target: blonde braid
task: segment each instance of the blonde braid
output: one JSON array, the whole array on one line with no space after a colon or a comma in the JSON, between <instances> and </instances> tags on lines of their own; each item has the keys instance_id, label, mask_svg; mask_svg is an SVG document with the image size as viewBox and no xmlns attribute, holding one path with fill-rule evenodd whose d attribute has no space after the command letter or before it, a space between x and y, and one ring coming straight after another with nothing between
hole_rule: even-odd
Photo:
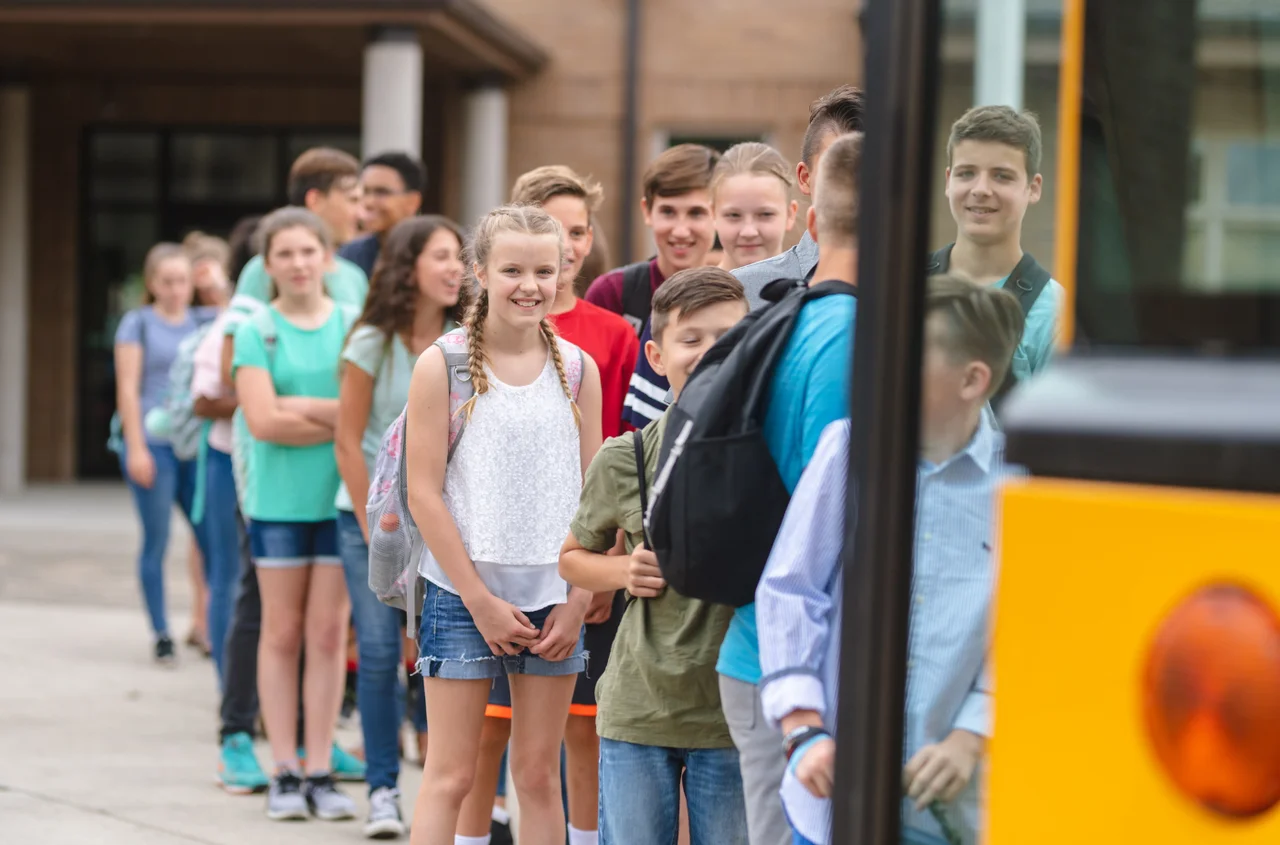
<instances>
[{"instance_id":1,"label":"blonde braid","mask_svg":"<svg viewBox=\"0 0 1280 845\"><path fill-rule=\"evenodd\" d=\"M581 412L570 388L556 332L548 319L544 318L540 324L543 336L548 344L551 354L563 392L570 403L576 426L580 429L581 425Z\"/></svg>"},{"instance_id":2,"label":"blonde braid","mask_svg":"<svg viewBox=\"0 0 1280 845\"><path fill-rule=\"evenodd\" d=\"M483 328L487 315L489 300L487 290L481 289L478 296L468 310L465 320L468 348L468 364L474 393L459 409L458 413L464 413L469 423L478 397L487 392L489 387L484 367L485 355L483 344Z\"/></svg>"}]
</instances>

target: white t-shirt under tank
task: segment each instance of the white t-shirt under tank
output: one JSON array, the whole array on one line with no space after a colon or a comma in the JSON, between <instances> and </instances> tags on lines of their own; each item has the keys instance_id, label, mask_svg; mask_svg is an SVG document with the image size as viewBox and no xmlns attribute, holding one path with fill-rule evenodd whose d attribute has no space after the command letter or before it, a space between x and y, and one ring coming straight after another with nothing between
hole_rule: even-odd
<instances>
[{"instance_id":1,"label":"white t-shirt under tank","mask_svg":"<svg viewBox=\"0 0 1280 845\"><path fill-rule=\"evenodd\" d=\"M526 386L505 385L486 365L489 389L477 398L474 409L445 473L443 498L480 577L492 593L526 612L566 601L568 586L558 573L559 553L578 505L581 488L579 432L550 354L537 380ZM423 577L443 589L458 593L438 563L425 548L418 567ZM558 338L566 363L581 354L572 344Z\"/></svg>"}]
</instances>

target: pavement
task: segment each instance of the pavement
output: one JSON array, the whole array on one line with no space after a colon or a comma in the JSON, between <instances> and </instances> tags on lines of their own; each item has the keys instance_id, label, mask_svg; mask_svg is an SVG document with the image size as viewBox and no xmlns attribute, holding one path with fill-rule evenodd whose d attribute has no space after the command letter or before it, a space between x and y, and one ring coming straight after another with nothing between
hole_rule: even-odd
<instances>
[{"instance_id":1,"label":"pavement","mask_svg":"<svg viewBox=\"0 0 1280 845\"><path fill-rule=\"evenodd\" d=\"M274 823L265 819L263 796L229 796L214 785L217 750L217 693L212 663L189 649L182 649L176 669L160 669L150 660L150 640L134 571L139 532L127 493L120 483L33 488L17 499L0 499L0 842L4 845L252 845L256 843L321 845L364 841L361 830L366 809L363 783L344 787L360 804L357 821ZM177 518L165 572L172 631L185 634L189 622L190 593L186 572L187 529ZM421 774L406 760L401 777L404 811L409 814ZM358 726L340 728L337 740L348 749L360 746ZM259 760L270 761L265 745L258 744Z\"/></svg>"}]
</instances>

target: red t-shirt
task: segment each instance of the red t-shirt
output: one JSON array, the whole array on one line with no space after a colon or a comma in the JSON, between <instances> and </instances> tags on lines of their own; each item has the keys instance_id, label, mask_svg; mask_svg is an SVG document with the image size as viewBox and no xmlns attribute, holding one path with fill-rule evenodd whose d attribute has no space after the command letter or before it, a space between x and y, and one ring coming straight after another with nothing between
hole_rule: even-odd
<instances>
[{"instance_id":1,"label":"red t-shirt","mask_svg":"<svg viewBox=\"0 0 1280 845\"><path fill-rule=\"evenodd\" d=\"M639 351L639 340L630 324L619 315L579 298L573 309L550 317L560 335L581 348L595 361L600 372L602 391L602 429L604 438L614 437L622 433L622 408Z\"/></svg>"}]
</instances>

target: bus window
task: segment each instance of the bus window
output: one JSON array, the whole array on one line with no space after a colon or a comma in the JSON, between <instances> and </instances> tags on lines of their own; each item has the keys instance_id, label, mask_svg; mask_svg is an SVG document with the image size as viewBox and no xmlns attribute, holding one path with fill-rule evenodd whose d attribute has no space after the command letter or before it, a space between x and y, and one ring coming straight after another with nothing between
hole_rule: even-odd
<instances>
[{"instance_id":1,"label":"bus window","mask_svg":"<svg viewBox=\"0 0 1280 845\"><path fill-rule=\"evenodd\" d=\"M1280 30L1265 3L1239 4L1185 0L1128 0L1124 3L1088 3L1079 173L1078 338L1086 346L1182 348L1214 352L1250 353L1280 347L1280 113L1280 84L1269 59L1280 45Z\"/></svg>"}]
</instances>

